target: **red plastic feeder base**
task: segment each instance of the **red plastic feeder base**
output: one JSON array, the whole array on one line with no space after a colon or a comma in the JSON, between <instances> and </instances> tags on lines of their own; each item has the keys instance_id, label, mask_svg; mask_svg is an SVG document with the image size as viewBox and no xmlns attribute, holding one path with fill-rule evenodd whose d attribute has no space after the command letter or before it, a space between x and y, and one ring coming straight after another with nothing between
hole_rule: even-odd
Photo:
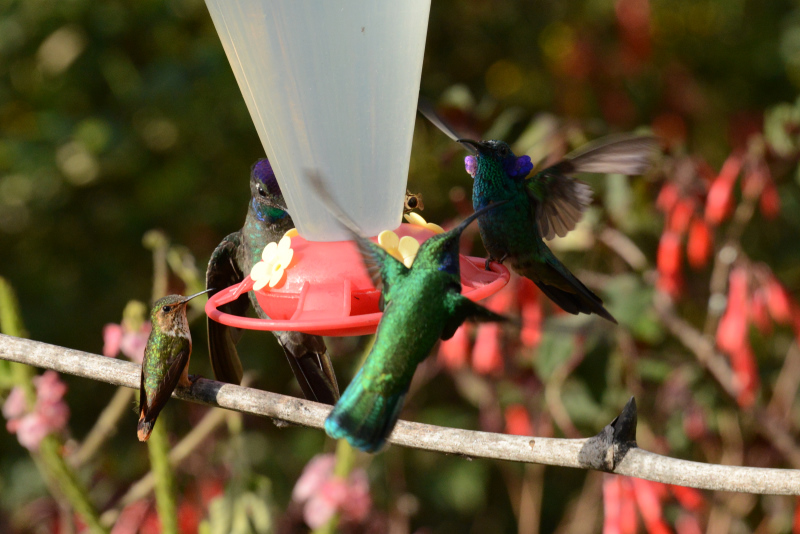
<instances>
[{"instance_id":1,"label":"red plastic feeder base","mask_svg":"<svg viewBox=\"0 0 800 534\"><path fill-rule=\"evenodd\" d=\"M225 325L252 330L297 331L315 335L334 336L347 336L373 334L383 314L378 309L380 293L372 284L353 241L325 242L309 242L299 236L292 238L293 259L282 281L274 288L265 288L256 292L258 303L271 319L267 320L231 315L217 309L252 289L254 282L249 276L241 283L220 291L207 301L205 311L210 318ZM490 264L491 272L484 269L485 259L461 255L460 261L462 293L473 301L481 300L497 292L508 283L510 275L506 268L495 262ZM403 224L395 232L401 237L409 235L421 242L433 235L431 231L418 226Z\"/></svg>"}]
</instances>

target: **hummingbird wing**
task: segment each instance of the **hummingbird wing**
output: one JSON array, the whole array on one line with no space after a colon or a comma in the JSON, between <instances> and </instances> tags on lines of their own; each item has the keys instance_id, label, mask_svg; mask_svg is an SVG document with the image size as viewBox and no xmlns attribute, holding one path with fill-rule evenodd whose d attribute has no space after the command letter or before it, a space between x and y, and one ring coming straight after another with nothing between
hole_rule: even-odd
<instances>
[{"instance_id":1,"label":"hummingbird wing","mask_svg":"<svg viewBox=\"0 0 800 534\"><path fill-rule=\"evenodd\" d=\"M453 290L448 292L445 297L447 307L450 311L449 316L442 331L441 339L446 340L452 337L465 320L471 320L477 322L506 322L510 319L494 312L474 302L457 291Z\"/></svg>"},{"instance_id":2,"label":"hummingbird wing","mask_svg":"<svg viewBox=\"0 0 800 534\"><path fill-rule=\"evenodd\" d=\"M207 322L209 353L215 376L219 381L236 384L240 384L243 372L236 345L241 336L241 330L224 325L208 318ZM209 293L209 298L219 291L242 281L246 277L238 265L236 257L237 250L241 244L241 232L235 232L224 238L211 255L206 274L206 288L216 288ZM242 316L246 314L249 306L248 294L243 294L234 301L219 307L225 313Z\"/></svg>"},{"instance_id":3,"label":"hummingbird wing","mask_svg":"<svg viewBox=\"0 0 800 534\"><path fill-rule=\"evenodd\" d=\"M166 370L162 376L152 376L153 370L149 369L148 362L152 361L157 355L146 354L142 369L139 404L140 414L137 433L141 442L148 439L157 418L159 414L171 396L179 381L184 368L188 365L191 352L190 340L178 337L176 341L180 344L181 349L164 363ZM173 348L169 346L166 350Z\"/></svg>"},{"instance_id":4,"label":"hummingbird wing","mask_svg":"<svg viewBox=\"0 0 800 534\"><path fill-rule=\"evenodd\" d=\"M614 173L630 175L641 174L649 168L658 146L656 138L651 136L610 136L580 149L556 164L543 170L525 181L527 194L537 204L536 219L540 234L546 239L552 239L557 235L561 238L576 227L592 200L592 191L588 184L570 177L577 173Z\"/></svg>"}]
</instances>

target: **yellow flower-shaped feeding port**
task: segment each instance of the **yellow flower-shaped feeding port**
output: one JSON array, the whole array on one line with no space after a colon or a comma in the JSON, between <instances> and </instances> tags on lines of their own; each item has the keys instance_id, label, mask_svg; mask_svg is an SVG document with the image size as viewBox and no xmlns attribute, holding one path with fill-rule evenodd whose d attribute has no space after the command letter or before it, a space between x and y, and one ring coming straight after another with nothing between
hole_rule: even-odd
<instances>
[{"instance_id":1,"label":"yellow flower-shaped feeding port","mask_svg":"<svg viewBox=\"0 0 800 534\"><path fill-rule=\"evenodd\" d=\"M278 243L272 242L265 247L262 256L262 260L255 264L251 270L250 275L254 282L253 290L259 290L268 285L271 288L278 284L283 277L285 269L289 266L292 260L294 252L291 248L291 237L285 235Z\"/></svg>"},{"instance_id":2,"label":"yellow flower-shaped feeding port","mask_svg":"<svg viewBox=\"0 0 800 534\"><path fill-rule=\"evenodd\" d=\"M420 246L418 241L412 237L406 236L399 238L393 231L385 230L378 235L378 244L392 256L403 263L407 268L411 267Z\"/></svg>"},{"instance_id":3,"label":"yellow flower-shaped feeding port","mask_svg":"<svg viewBox=\"0 0 800 534\"><path fill-rule=\"evenodd\" d=\"M405 218L409 223L413 225L422 227L434 232L435 234L439 234L444 233L444 229L440 226L434 223L428 222L420 215L412 212L404 215Z\"/></svg>"}]
</instances>

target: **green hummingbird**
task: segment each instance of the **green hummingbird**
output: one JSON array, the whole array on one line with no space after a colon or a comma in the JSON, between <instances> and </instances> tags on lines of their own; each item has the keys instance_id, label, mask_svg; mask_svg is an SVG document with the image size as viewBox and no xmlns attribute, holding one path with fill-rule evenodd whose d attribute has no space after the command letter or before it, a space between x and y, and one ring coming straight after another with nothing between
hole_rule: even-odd
<instances>
[{"instance_id":1,"label":"green hummingbird","mask_svg":"<svg viewBox=\"0 0 800 534\"><path fill-rule=\"evenodd\" d=\"M311 182L330 211L351 233L375 287L382 290L380 305L383 315L377 329L375 340L364 364L334 407L324 424L326 434L337 439L345 438L353 446L367 452L376 452L384 445L398 418L416 368L428 355L437 341L449 339L465 320L488 321L503 321L507 319L479 305L461 295L459 255L459 239L464 229L476 218L505 203L505 201L490 205L473 214L452 230L432 237L423 242L410 269L363 235L357 226L331 198L318 176L311 175Z\"/></svg>"},{"instance_id":2,"label":"green hummingbird","mask_svg":"<svg viewBox=\"0 0 800 534\"><path fill-rule=\"evenodd\" d=\"M169 399L176 386L190 387L197 378L187 374L192 347L191 335L186 316L187 305L190 300L211 290L205 290L190 296L170 295L162 298L155 302L150 314L152 329L146 345L142 366L139 406L140 416L138 423L137 433L139 441L147 441L159 414Z\"/></svg>"},{"instance_id":3,"label":"green hummingbird","mask_svg":"<svg viewBox=\"0 0 800 534\"><path fill-rule=\"evenodd\" d=\"M504 199L510 201L501 208L478 217L478 226L484 245L490 256L485 265L488 271L490 261L509 261L515 272L532 280L542 292L565 311L573 314L594 313L612 322L617 322L605 308L601 299L590 290L561 263L543 240L564 236L575 227L592 200L592 191L589 185L572 177L578 173L613 173L629 175L643 174L650 166L652 158L658 147L656 138L649 136L612 136L588 145L528 178L533 166L529 156L517 157L507 143L498 140L478 141L460 138L434 113L429 105L421 102L419 110L436 126L474 154L465 158L466 171L473 177L473 207L476 211Z\"/></svg>"},{"instance_id":4,"label":"green hummingbird","mask_svg":"<svg viewBox=\"0 0 800 534\"><path fill-rule=\"evenodd\" d=\"M267 159L261 159L252 168L250 179L251 197L243 229L226 236L211 255L206 273L206 286L221 289L241 282L250 272L254 264L260 260L264 248L268 243L279 241L287 231L294 227L275 175ZM273 333L281 346L305 396L312 400L333 405L339 397L338 386L332 364L322 337L291 331L277 331ZM215 376L220 381L237 384L241 383L242 369L236 346L242 331L219 323L208 318L209 353ZM226 313L244 316L251 305L260 319L268 318L256 300L255 292L251 291L246 295L242 295L236 300L219 308ZM215 294L218 290L212 290L211 295Z\"/></svg>"}]
</instances>

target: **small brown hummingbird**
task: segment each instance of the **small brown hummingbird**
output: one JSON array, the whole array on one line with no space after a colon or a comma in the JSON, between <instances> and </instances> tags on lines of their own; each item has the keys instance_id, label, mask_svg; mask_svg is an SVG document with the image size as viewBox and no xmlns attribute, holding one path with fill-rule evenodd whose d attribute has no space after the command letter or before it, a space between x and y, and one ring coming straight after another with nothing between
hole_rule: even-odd
<instances>
[{"instance_id":1,"label":"small brown hummingbird","mask_svg":"<svg viewBox=\"0 0 800 534\"><path fill-rule=\"evenodd\" d=\"M162 298L155 302L150 315L152 329L147 342L142 367L139 404L140 416L138 423L137 436L140 441L147 441L160 412L166 404L177 385L184 387L190 387L198 377L188 375L189 362L192 348L191 336L186 315L186 307L190 300L214 289L208 289L190 296L170 295Z\"/></svg>"}]
</instances>

